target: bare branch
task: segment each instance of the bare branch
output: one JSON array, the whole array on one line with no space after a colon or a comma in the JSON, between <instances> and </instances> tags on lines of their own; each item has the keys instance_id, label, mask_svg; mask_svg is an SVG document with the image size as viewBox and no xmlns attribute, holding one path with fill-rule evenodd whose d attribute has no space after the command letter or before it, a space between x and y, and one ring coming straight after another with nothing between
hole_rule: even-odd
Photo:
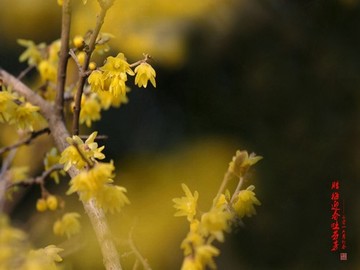
<instances>
[{"instance_id":1,"label":"bare branch","mask_svg":"<svg viewBox=\"0 0 360 270\"><path fill-rule=\"evenodd\" d=\"M66 74L67 66L69 55L69 38L70 34L71 16L71 0L64 0L62 7L62 17L61 44L59 60L57 77L56 102L55 101L56 107L56 113L62 117L63 117L64 99L64 95L66 79Z\"/></svg>"},{"instance_id":2,"label":"bare branch","mask_svg":"<svg viewBox=\"0 0 360 270\"><path fill-rule=\"evenodd\" d=\"M31 133L29 137L18 142L12 145L4 147L0 149L0 155L6 152L19 147L23 145L27 145L31 143L31 141L35 139L37 137L45 133L50 133L50 129L49 128L45 128L40 130L32 132Z\"/></svg>"},{"instance_id":3,"label":"bare branch","mask_svg":"<svg viewBox=\"0 0 360 270\"><path fill-rule=\"evenodd\" d=\"M104 19L108 9L111 6L102 6L100 13L97 18L97 20L95 28L91 35L90 40L88 45L88 49L80 74L86 74L91 57L96 45L96 41L99 34L101 28L104 22ZM78 87L75 98L75 102L73 118L73 124L72 129L73 135L79 135L79 121L81 106L81 100L85 83L87 76L80 76L79 81Z\"/></svg>"}]
</instances>

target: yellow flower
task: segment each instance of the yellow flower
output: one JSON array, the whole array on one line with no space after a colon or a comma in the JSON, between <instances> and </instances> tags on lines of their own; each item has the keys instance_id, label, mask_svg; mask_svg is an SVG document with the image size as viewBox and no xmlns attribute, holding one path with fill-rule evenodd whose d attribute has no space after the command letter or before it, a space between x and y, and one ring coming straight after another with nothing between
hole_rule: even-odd
<instances>
[{"instance_id":1,"label":"yellow flower","mask_svg":"<svg viewBox=\"0 0 360 270\"><path fill-rule=\"evenodd\" d=\"M53 229L54 234L62 236L62 235L66 235L68 238L75 234L79 233L81 228L79 220L80 216L79 214L75 212L70 212L72 213L68 213L64 214L62 218L57 220L54 224Z\"/></svg>"},{"instance_id":2,"label":"yellow flower","mask_svg":"<svg viewBox=\"0 0 360 270\"><path fill-rule=\"evenodd\" d=\"M173 201L175 203L174 207L179 211L175 213L175 216L187 216L188 221L191 222L196 214L197 201L199 196L198 192L196 190L193 195L188 187L184 184L182 184L182 188L185 193L185 197L178 198L174 198Z\"/></svg>"},{"instance_id":3,"label":"yellow flower","mask_svg":"<svg viewBox=\"0 0 360 270\"><path fill-rule=\"evenodd\" d=\"M232 218L232 214L225 210L225 208L219 208L213 207L210 211L203 214L201 218L201 229L203 232L205 236L211 235L215 237L218 241L223 242L224 240L224 231L229 231L229 222Z\"/></svg>"},{"instance_id":4,"label":"yellow flower","mask_svg":"<svg viewBox=\"0 0 360 270\"><path fill-rule=\"evenodd\" d=\"M44 82L47 81L49 81L56 82L57 74L57 65L48 60L43 60L39 63L38 68L38 70L40 74L41 78Z\"/></svg>"},{"instance_id":5,"label":"yellow flower","mask_svg":"<svg viewBox=\"0 0 360 270\"><path fill-rule=\"evenodd\" d=\"M56 148L52 148L46 155L44 161L45 170L49 170L52 167L57 164L59 164L60 156L58 153ZM59 182L59 172L61 175L65 175L65 172L62 170L54 170L50 175L54 180L57 185Z\"/></svg>"},{"instance_id":6,"label":"yellow flower","mask_svg":"<svg viewBox=\"0 0 360 270\"><path fill-rule=\"evenodd\" d=\"M45 253L52 261L57 262L61 262L63 259L57 254L60 252L64 250L61 248L59 248L54 245L50 245L48 246L47 246L43 249Z\"/></svg>"},{"instance_id":7,"label":"yellow flower","mask_svg":"<svg viewBox=\"0 0 360 270\"><path fill-rule=\"evenodd\" d=\"M213 257L218 256L220 253L220 251L212 245L208 244L209 245L203 245L197 248L196 251L195 256L195 260L197 264L202 266L203 267L199 269L205 269L207 265L208 266L212 269L216 269L216 267Z\"/></svg>"},{"instance_id":8,"label":"yellow flower","mask_svg":"<svg viewBox=\"0 0 360 270\"><path fill-rule=\"evenodd\" d=\"M126 87L124 77L125 76L117 75L112 77L107 80L110 80L109 88L110 94L111 92L114 96L118 96L122 95L122 96L126 95ZM125 78L126 80L126 77Z\"/></svg>"},{"instance_id":9,"label":"yellow flower","mask_svg":"<svg viewBox=\"0 0 360 270\"><path fill-rule=\"evenodd\" d=\"M74 45L77 49L81 49L84 45L84 38L80 35L76 35L73 39L73 41L72 39Z\"/></svg>"},{"instance_id":10,"label":"yellow flower","mask_svg":"<svg viewBox=\"0 0 360 270\"><path fill-rule=\"evenodd\" d=\"M88 138L84 143L81 138L75 135L71 137L73 138L67 137L67 141L70 145L61 153L61 157L59 161L60 164L64 164L64 170L67 171L73 164L77 169L82 169L86 167L88 162L92 162L98 159L105 159L105 154L101 153L105 146L99 147L98 148L98 144L94 141L98 132L94 131ZM80 155L78 150L81 150L82 155ZM84 160L84 156L86 159L88 160ZM74 146L76 144L77 148Z\"/></svg>"},{"instance_id":11,"label":"yellow flower","mask_svg":"<svg viewBox=\"0 0 360 270\"><path fill-rule=\"evenodd\" d=\"M245 215L249 217L256 214L256 209L255 211L254 205L261 205L261 202L255 197L255 193L253 191L255 188L255 186L251 185L245 190L241 190L237 195L232 206L235 211L240 218L243 218Z\"/></svg>"},{"instance_id":12,"label":"yellow flower","mask_svg":"<svg viewBox=\"0 0 360 270\"><path fill-rule=\"evenodd\" d=\"M134 75L134 73L130 67L123 53L119 53L116 57L109 56L106 60L106 61L105 65L100 69L105 72L106 77L107 77L111 78L120 74L123 74L125 77L122 78L126 80L126 73L130 75Z\"/></svg>"},{"instance_id":13,"label":"yellow flower","mask_svg":"<svg viewBox=\"0 0 360 270\"><path fill-rule=\"evenodd\" d=\"M91 127L92 122L100 119L101 117L100 113L101 109L101 107L98 101L95 97L95 95L87 96L86 98L83 94L82 98L80 116L80 124L86 123L86 127Z\"/></svg>"},{"instance_id":14,"label":"yellow flower","mask_svg":"<svg viewBox=\"0 0 360 270\"><path fill-rule=\"evenodd\" d=\"M6 177L11 180L12 183L18 183L23 181L27 179L28 177L29 166L16 166L16 167L12 167L7 173Z\"/></svg>"},{"instance_id":15,"label":"yellow flower","mask_svg":"<svg viewBox=\"0 0 360 270\"><path fill-rule=\"evenodd\" d=\"M47 203L45 199L41 198L42 199L38 199L36 205L36 207L37 211L42 212L46 211L47 209Z\"/></svg>"},{"instance_id":16,"label":"yellow flower","mask_svg":"<svg viewBox=\"0 0 360 270\"><path fill-rule=\"evenodd\" d=\"M101 208L106 212L110 211L111 213L116 212L114 211L120 212L123 207L127 204L130 204L130 202L125 193L126 193L126 189L123 187L114 185L110 185L106 184L95 194L96 201Z\"/></svg>"},{"instance_id":17,"label":"yellow flower","mask_svg":"<svg viewBox=\"0 0 360 270\"><path fill-rule=\"evenodd\" d=\"M142 63L135 68L136 77L135 78L135 84L136 84L140 87L142 87L142 85L145 89L147 86L148 81L150 80L150 81L155 88L156 86L156 80L155 82L156 73L152 66L145 62L143 63Z\"/></svg>"},{"instance_id":18,"label":"yellow flower","mask_svg":"<svg viewBox=\"0 0 360 270\"><path fill-rule=\"evenodd\" d=\"M11 117L13 117L15 110L16 109L18 105L16 105L14 101L16 98L10 91L2 90L4 91L0 91L0 122L6 122L10 121Z\"/></svg>"},{"instance_id":19,"label":"yellow flower","mask_svg":"<svg viewBox=\"0 0 360 270\"><path fill-rule=\"evenodd\" d=\"M58 205L58 200L55 195L51 195L46 198L46 202L48 209L53 211L57 209Z\"/></svg>"},{"instance_id":20,"label":"yellow flower","mask_svg":"<svg viewBox=\"0 0 360 270\"><path fill-rule=\"evenodd\" d=\"M108 91L100 91L96 93L100 101L101 107L105 110L109 109L111 105L112 106L114 107L118 107L122 104L124 104L128 103L128 99L126 95L118 95L116 96L112 94ZM130 88L126 87L126 92L130 92Z\"/></svg>"},{"instance_id":21,"label":"yellow flower","mask_svg":"<svg viewBox=\"0 0 360 270\"><path fill-rule=\"evenodd\" d=\"M200 233L199 228L200 222L197 220L193 220L190 225L190 230L186 237L182 242L181 245L181 249L185 250L184 251L184 255L187 256L191 254L194 250L195 248L204 244L204 239Z\"/></svg>"},{"instance_id":22,"label":"yellow flower","mask_svg":"<svg viewBox=\"0 0 360 270\"><path fill-rule=\"evenodd\" d=\"M232 173L236 176L240 178L241 177L243 177L250 167L255 164L260 160L263 158L261 156L257 156L253 153L252 152L249 156L247 151L242 151L238 150L229 165L228 171Z\"/></svg>"},{"instance_id":23,"label":"yellow flower","mask_svg":"<svg viewBox=\"0 0 360 270\"><path fill-rule=\"evenodd\" d=\"M9 123L12 124L17 124L18 128L24 130L28 130L33 131L34 127L35 123L40 121L41 122L45 120L36 112L39 111L39 107L33 105L27 102L20 104L15 110L12 118Z\"/></svg>"},{"instance_id":24,"label":"yellow flower","mask_svg":"<svg viewBox=\"0 0 360 270\"><path fill-rule=\"evenodd\" d=\"M46 48L46 44L44 43L37 45L32 41L30 40L18 39L17 41L21 46L26 47L26 49L20 56L18 61L23 62L27 60L29 66L36 65L42 60L42 57L41 50L44 50Z\"/></svg>"},{"instance_id":25,"label":"yellow flower","mask_svg":"<svg viewBox=\"0 0 360 270\"><path fill-rule=\"evenodd\" d=\"M88 83L90 84L91 90L96 92L105 90L104 87L105 80L106 78L100 70L96 70L92 71L88 78Z\"/></svg>"},{"instance_id":26,"label":"yellow flower","mask_svg":"<svg viewBox=\"0 0 360 270\"><path fill-rule=\"evenodd\" d=\"M105 184L113 183L112 176L113 178L114 165L111 163L98 163L88 171L83 171L73 178L71 179L70 183L70 187L67 193L68 195L78 191L81 201L87 201L91 198L96 196L99 191L103 191ZM111 194L112 196L115 194Z\"/></svg>"}]
</instances>

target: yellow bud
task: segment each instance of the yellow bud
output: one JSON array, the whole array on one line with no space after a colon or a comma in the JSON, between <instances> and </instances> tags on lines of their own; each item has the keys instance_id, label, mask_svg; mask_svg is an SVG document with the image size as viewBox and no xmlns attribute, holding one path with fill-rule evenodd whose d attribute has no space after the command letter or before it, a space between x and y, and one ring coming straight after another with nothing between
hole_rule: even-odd
<instances>
[{"instance_id":1,"label":"yellow bud","mask_svg":"<svg viewBox=\"0 0 360 270\"><path fill-rule=\"evenodd\" d=\"M82 65L83 65L85 60L86 54L85 52L79 52L77 55L78 62Z\"/></svg>"},{"instance_id":2,"label":"yellow bud","mask_svg":"<svg viewBox=\"0 0 360 270\"><path fill-rule=\"evenodd\" d=\"M63 228L62 224L60 220L58 220L54 223L53 228L53 233L56 235L62 235L63 233Z\"/></svg>"},{"instance_id":3,"label":"yellow bud","mask_svg":"<svg viewBox=\"0 0 360 270\"><path fill-rule=\"evenodd\" d=\"M83 47L84 43L84 38L82 36L78 35L73 38L73 43L75 47L79 49Z\"/></svg>"},{"instance_id":4,"label":"yellow bud","mask_svg":"<svg viewBox=\"0 0 360 270\"><path fill-rule=\"evenodd\" d=\"M52 195L51 195L47 197L46 202L48 208L53 211L57 209L58 205L58 201L56 197Z\"/></svg>"},{"instance_id":5,"label":"yellow bud","mask_svg":"<svg viewBox=\"0 0 360 270\"><path fill-rule=\"evenodd\" d=\"M89 69L91 70L95 70L96 68L96 63L94 62L90 62L89 65Z\"/></svg>"},{"instance_id":6,"label":"yellow bud","mask_svg":"<svg viewBox=\"0 0 360 270\"><path fill-rule=\"evenodd\" d=\"M48 206L46 200L44 199L38 199L36 205L36 207L37 211L42 212L46 211Z\"/></svg>"}]
</instances>

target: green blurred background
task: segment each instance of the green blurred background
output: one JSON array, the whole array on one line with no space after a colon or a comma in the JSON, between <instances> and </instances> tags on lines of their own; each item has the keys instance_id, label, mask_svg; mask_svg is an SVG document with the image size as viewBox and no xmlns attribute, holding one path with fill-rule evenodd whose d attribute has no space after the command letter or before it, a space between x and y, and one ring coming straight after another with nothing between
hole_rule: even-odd
<instances>
[{"instance_id":1,"label":"green blurred background","mask_svg":"<svg viewBox=\"0 0 360 270\"><path fill-rule=\"evenodd\" d=\"M235 228L220 247L222 253L216 261L220 269L360 269L359 243L360 239L360 198L356 195L359 190L360 144L360 0L283 1L279 0L171 1L162 0L144 1L118 0L108 17L104 30L115 35L113 55L122 50L131 62L141 58L143 52L151 54L155 60L158 87L154 89L133 89L129 95L130 103L118 109L105 112L101 122L95 124L95 129L109 136L105 151L108 158L114 159L118 170L116 182L127 187L132 204L111 220L115 235L124 240L130 227L134 227L134 241L154 269L179 269L182 257L179 247L187 229L187 221L173 217L172 198L181 196L180 182L187 183L191 190L199 190L201 205L205 210L214 196L229 162L237 149L253 151L265 158L255 166L251 181L256 185L257 196L262 203L257 216L245 220L245 227ZM36 43L49 42L59 37L60 11L55 1L2 0L0 4L0 66L16 74L26 67L16 60L23 49L15 43L17 38L33 39ZM345 204L348 261L339 261L339 254L331 252L331 237L330 185L333 180L340 180L341 194ZM51 223L38 215L33 215L31 224L28 203L35 204L38 193L29 193L12 213L13 219L26 229L32 231L34 245L43 244L41 233ZM84 8L78 0L75 11L73 34L81 34L95 25L96 1L90 1ZM74 269L101 269L101 259L96 252L85 261L81 259L94 244L79 248L70 255ZM93 244L90 228L83 237ZM131 265L132 257L128 256L124 260ZM119 249L125 251L126 247L119 242ZM62 239L49 237L56 243Z\"/></svg>"}]
</instances>

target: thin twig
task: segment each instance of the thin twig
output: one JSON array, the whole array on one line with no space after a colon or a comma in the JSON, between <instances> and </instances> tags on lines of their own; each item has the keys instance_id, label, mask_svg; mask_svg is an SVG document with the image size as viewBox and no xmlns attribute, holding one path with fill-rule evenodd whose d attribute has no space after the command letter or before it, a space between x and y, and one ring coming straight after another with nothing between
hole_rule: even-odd
<instances>
[{"instance_id":1,"label":"thin twig","mask_svg":"<svg viewBox=\"0 0 360 270\"><path fill-rule=\"evenodd\" d=\"M151 270L151 268L147 261L141 254L134 243L132 235L133 231L133 228L131 228L129 234L129 240L128 238L129 245L131 249L134 253L138 261L140 261L143 266L144 269L147 270Z\"/></svg>"},{"instance_id":2,"label":"thin twig","mask_svg":"<svg viewBox=\"0 0 360 270\"><path fill-rule=\"evenodd\" d=\"M80 75L78 87L75 98L75 102L73 118L73 122L72 129L73 135L79 135L79 120L81 108L81 100L85 83L87 77L86 72L87 71L91 56L95 48L96 44L96 40L99 34L101 28L104 22L104 19L108 9L111 6L102 6L101 10L98 16L95 28L91 35L90 41L89 41L87 53L85 57L84 63L81 70Z\"/></svg>"},{"instance_id":3,"label":"thin twig","mask_svg":"<svg viewBox=\"0 0 360 270\"><path fill-rule=\"evenodd\" d=\"M45 181L45 180L49 175L55 171L64 169L63 168L63 165L59 164L55 164L47 170L43 171L41 175L31 178L20 181L16 183L8 183L7 187L6 188L8 189L15 186L28 186L36 184L41 185L43 185Z\"/></svg>"},{"instance_id":4,"label":"thin twig","mask_svg":"<svg viewBox=\"0 0 360 270\"><path fill-rule=\"evenodd\" d=\"M5 200L5 195L7 182L7 178L5 177L6 173L16 154L17 150L17 148L13 148L3 161L0 174L0 212L1 214L4 210Z\"/></svg>"},{"instance_id":5,"label":"thin twig","mask_svg":"<svg viewBox=\"0 0 360 270\"><path fill-rule=\"evenodd\" d=\"M231 202L232 204L235 199L241 188L244 181L244 177L240 177L238 184L236 188L230 201L230 204Z\"/></svg>"},{"instance_id":6,"label":"thin twig","mask_svg":"<svg viewBox=\"0 0 360 270\"><path fill-rule=\"evenodd\" d=\"M4 147L0 149L0 155L6 152L19 147L23 145L27 145L31 143L31 141L35 139L37 137L45 133L50 133L50 129L49 128L45 128L40 130L32 132L31 133L29 137L18 142L12 145Z\"/></svg>"},{"instance_id":7,"label":"thin twig","mask_svg":"<svg viewBox=\"0 0 360 270\"><path fill-rule=\"evenodd\" d=\"M17 79L22 80L22 78L26 76L34 67L35 69L35 65L29 65L28 67L21 72L20 73L17 77Z\"/></svg>"},{"instance_id":8,"label":"thin twig","mask_svg":"<svg viewBox=\"0 0 360 270\"><path fill-rule=\"evenodd\" d=\"M214 207L217 203L218 200L220 196L223 192L225 189L230 178L231 174L229 171L227 171L224 176L223 180L220 187L214 200L213 203L212 207Z\"/></svg>"},{"instance_id":9,"label":"thin twig","mask_svg":"<svg viewBox=\"0 0 360 270\"><path fill-rule=\"evenodd\" d=\"M55 108L57 115L63 117L64 110L64 95L66 79L66 73L69 54L69 42L71 19L71 0L64 0L62 7L62 18L61 39L61 43L59 60L57 78L57 83L55 103Z\"/></svg>"}]
</instances>

